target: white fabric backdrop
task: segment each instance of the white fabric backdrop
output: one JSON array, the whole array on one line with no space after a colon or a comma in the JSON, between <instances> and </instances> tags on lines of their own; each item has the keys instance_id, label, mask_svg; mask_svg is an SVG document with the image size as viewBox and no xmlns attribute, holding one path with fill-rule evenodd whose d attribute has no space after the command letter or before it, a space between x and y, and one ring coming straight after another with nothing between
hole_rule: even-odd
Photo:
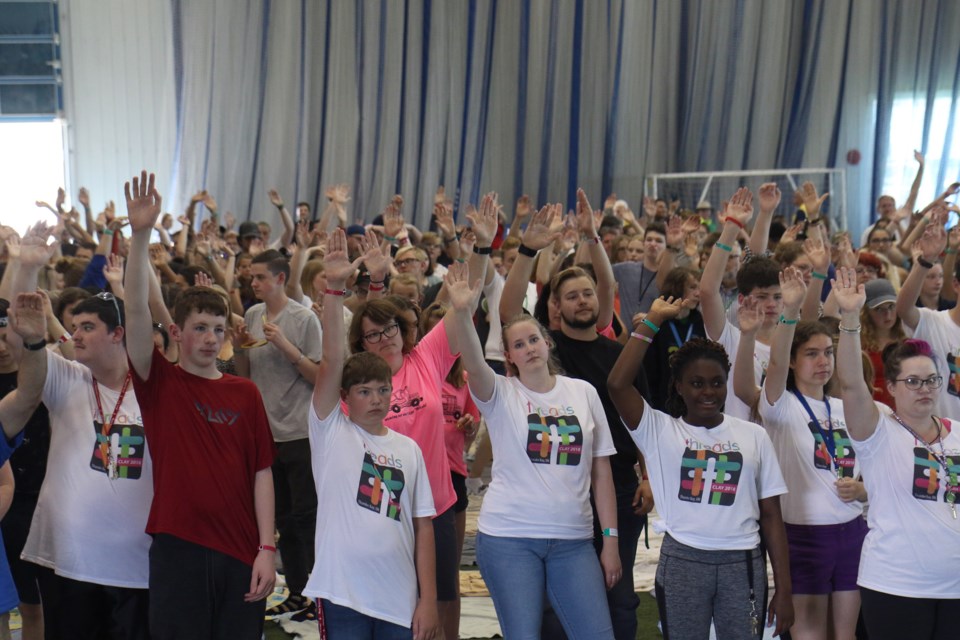
<instances>
[{"instance_id":1,"label":"white fabric backdrop","mask_svg":"<svg viewBox=\"0 0 960 640\"><path fill-rule=\"evenodd\" d=\"M73 184L90 186L96 198L118 197L122 182L143 165L159 171L170 211L181 211L191 192L205 187L240 218L276 220L265 191L275 185L290 204L300 199L323 207L323 187L340 181L353 185L352 215L369 221L396 191L406 196L408 216L425 225L436 184L472 203L492 188L507 202L526 192L539 201L571 201L575 187L584 186L597 202L610 190L638 205L644 175L655 172L836 166L848 168L848 204L852 229L865 226L884 176L890 107L894 95L910 92L923 98L934 89L957 95L960 45L949 26L960 24L960 3L943 0L727 0L678 2L645 0L462 0L201 0L63 0L65 77ZM925 180L953 181L952 168L930 166ZM846 166L846 152L856 147L863 155L859 166ZM917 147L947 143L919 139Z\"/></svg>"}]
</instances>

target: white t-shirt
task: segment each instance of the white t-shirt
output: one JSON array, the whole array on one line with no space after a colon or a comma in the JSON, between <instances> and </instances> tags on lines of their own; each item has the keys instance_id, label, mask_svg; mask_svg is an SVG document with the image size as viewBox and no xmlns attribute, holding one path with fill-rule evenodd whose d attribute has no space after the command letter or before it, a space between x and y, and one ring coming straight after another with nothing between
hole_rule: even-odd
<instances>
[{"instance_id":1,"label":"white t-shirt","mask_svg":"<svg viewBox=\"0 0 960 640\"><path fill-rule=\"evenodd\" d=\"M824 433L828 439L830 431L825 401L803 396L820 424L820 430L812 425L808 414L793 392L785 390L775 404L770 405L764 389L758 406L763 425L772 440L782 472L791 490L780 500L784 522L802 525L821 525L846 523L863 514L863 505L859 501L843 502L836 491L837 467L825 443ZM859 474L855 453L846 426L842 403L839 399L834 398L829 400L835 450L844 478L856 478Z\"/></svg>"},{"instance_id":2,"label":"white t-shirt","mask_svg":"<svg viewBox=\"0 0 960 640\"><path fill-rule=\"evenodd\" d=\"M960 599L960 520L954 519L947 502L941 468L924 446L890 416L881 413L876 430L867 440L854 442L870 499L869 530L863 545L858 580L860 586L897 596ZM944 438L944 449L952 474L960 473L960 436L954 428ZM939 443L933 443L933 451L940 453ZM960 497L955 484L950 489Z\"/></svg>"},{"instance_id":3,"label":"white t-shirt","mask_svg":"<svg viewBox=\"0 0 960 640\"><path fill-rule=\"evenodd\" d=\"M938 374L942 376L944 381L934 413L940 416L960 416L960 327L951 319L949 310L939 311L918 307L919 320L911 337L929 342L934 353ZM908 335L911 333L908 327L904 327Z\"/></svg>"},{"instance_id":4,"label":"white t-shirt","mask_svg":"<svg viewBox=\"0 0 960 640\"><path fill-rule=\"evenodd\" d=\"M709 330L706 337L717 342L723 346L732 365L735 360L741 337L741 330L726 321L723 330L718 338L709 335ZM727 396L724 411L726 415L739 418L751 422L751 412L749 407L736 396L733 385L732 369L727 381ZM770 357L770 346L756 341L754 352L754 370L755 380L758 385L762 383Z\"/></svg>"},{"instance_id":5,"label":"white t-shirt","mask_svg":"<svg viewBox=\"0 0 960 640\"><path fill-rule=\"evenodd\" d=\"M348 419L338 405L324 420L319 419L311 402L308 419L314 481L320 505L315 536L315 564L303 593L314 598L324 598L372 617L410 628L416 605L418 586L414 557L415 541L413 518L430 518L436 514L426 470L420 449L412 439L390 430L383 436L372 435Z\"/></svg>"},{"instance_id":6,"label":"white t-shirt","mask_svg":"<svg viewBox=\"0 0 960 640\"><path fill-rule=\"evenodd\" d=\"M557 375L553 390L542 394L529 390L515 377L508 378L497 375L493 396L485 403L471 394L486 422L491 439L493 455L492 481L485 495L478 521L479 530L488 535L504 537L571 539L588 539L593 537L593 520L589 497L593 457L612 455L616 452L601 402L594 387L585 381Z\"/></svg>"},{"instance_id":7,"label":"white t-shirt","mask_svg":"<svg viewBox=\"0 0 960 640\"><path fill-rule=\"evenodd\" d=\"M109 431L112 453L118 460L118 478L110 480L102 460L98 439L102 439L102 421L93 391L91 371L87 368L47 350L48 371L42 398L50 414L51 435L47 473L42 486L27 541L22 552L23 559L55 570L56 574L75 580L110 586L144 589L148 587L148 554L151 538L144 532L153 496L152 464L147 449L141 414L131 382L128 386L115 422ZM105 419L110 420L120 394L102 385L98 386Z\"/></svg>"},{"instance_id":8,"label":"white t-shirt","mask_svg":"<svg viewBox=\"0 0 960 640\"><path fill-rule=\"evenodd\" d=\"M770 437L759 425L726 415L718 426L711 428L694 426L681 419L674 418L647 405L637 428L629 432L644 456L658 513L663 521L655 524L681 543L703 550L744 550L756 548L760 542L759 523L759 500L787 493Z\"/></svg>"}]
</instances>

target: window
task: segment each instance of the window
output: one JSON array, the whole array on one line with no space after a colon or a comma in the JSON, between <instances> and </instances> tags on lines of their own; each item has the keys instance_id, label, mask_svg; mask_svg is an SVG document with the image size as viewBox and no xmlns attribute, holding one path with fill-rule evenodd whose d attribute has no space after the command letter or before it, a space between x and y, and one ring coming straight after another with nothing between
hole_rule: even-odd
<instances>
[{"instance_id":1,"label":"window","mask_svg":"<svg viewBox=\"0 0 960 640\"><path fill-rule=\"evenodd\" d=\"M48 0L18 1L0 0L0 120L49 119L56 118L62 107L62 102L58 10L57 2Z\"/></svg>"}]
</instances>

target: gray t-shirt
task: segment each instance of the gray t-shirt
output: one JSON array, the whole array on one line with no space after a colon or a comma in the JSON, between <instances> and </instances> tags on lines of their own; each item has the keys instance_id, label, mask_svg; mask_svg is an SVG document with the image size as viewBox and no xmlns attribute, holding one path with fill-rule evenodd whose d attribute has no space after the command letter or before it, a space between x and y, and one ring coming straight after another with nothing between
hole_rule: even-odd
<instances>
[{"instance_id":1,"label":"gray t-shirt","mask_svg":"<svg viewBox=\"0 0 960 640\"><path fill-rule=\"evenodd\" d=\"M251 379L260 390L275 441L282 442L308 438L308 409L311 401L314 385L300 375L296 365L292 363L272 343L248 350ZM286 306L273 322L278 325L287 339L301 350L305 357L316 362L320 360L322 351L319 321L313 311L290 299ZM245 315L245 322L252 338L258 339L263 338L263 321L266 311L265 303L259 303L249 308Z\"/></svg>"},{"instance_id":2,"label":"gray t-shirt","mask_svg":"<svg viewBox=\"0 0 960 640\"><path fill-rule=\"evenodd\" d=\"M656 280L657 272L646 269L641 262L624 262L613 265L613 272L617 283L620 302L620 317L627 326L632 328L632 317L639 312L648 312L654 300L661 295Z\"/></svg>"}]
</instances>

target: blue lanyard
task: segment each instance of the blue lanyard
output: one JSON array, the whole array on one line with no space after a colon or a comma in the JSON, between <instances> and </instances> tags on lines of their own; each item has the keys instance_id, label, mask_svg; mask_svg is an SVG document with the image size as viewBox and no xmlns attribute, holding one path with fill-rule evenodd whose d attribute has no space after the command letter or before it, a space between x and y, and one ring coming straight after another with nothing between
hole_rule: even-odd
<instances>
[{"instance_id":1,"label":"blue lanyard","mask_svg":"<svg viewBox=\"0 0 960 640\"><path fill-rule=\"evenodd\" d=\"M791 391L797 398L810 417L811 423L815 425L821 436L832 460L838 477L841 477L842 472L842 468L836 455L836 446L833 435L833 426L829 397L824 393L824 402L826 407L828 426L829 430L825 431L821 426L819 421L804 397L797 389Z\"/></svg>"},{"instance_id":2,"label":"blue lanyard","mask_svg":"<svg viewBox=\"0 0 960 640\"><path fill-rule=\"evenodd\" d=\"M669 325L672 332L675 340L678 347L682 347L684 343L690 339L692 334L693 328L693 322L691 318L685 339L682 342L681 340L674 321L673 320L669 321Z\"/></svg>"}]
</instances>

